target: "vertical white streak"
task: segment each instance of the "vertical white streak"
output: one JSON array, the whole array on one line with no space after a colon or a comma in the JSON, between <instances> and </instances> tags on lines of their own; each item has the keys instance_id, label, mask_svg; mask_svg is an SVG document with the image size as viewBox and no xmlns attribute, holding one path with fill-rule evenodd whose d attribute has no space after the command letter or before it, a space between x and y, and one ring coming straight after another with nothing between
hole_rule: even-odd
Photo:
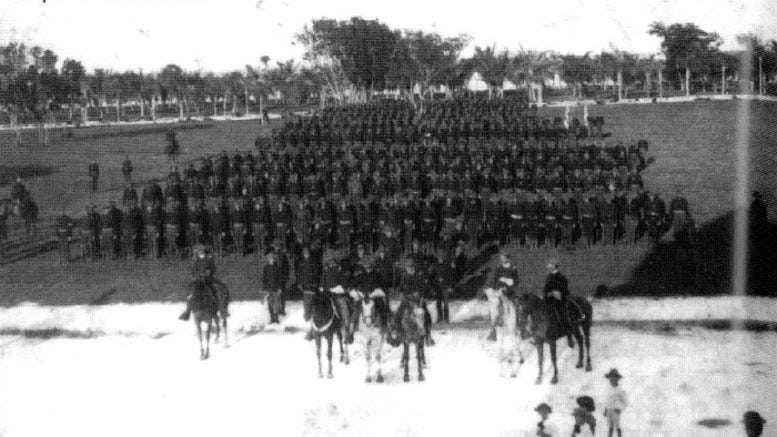
<instances>
[{"instance_id":1,"label":"vertical white streak","mask_svg":"<svg viewBox=\"0 0 777 437\"><path fill-rule=\"evenodd\" d=\"M736 115L737 119L736 146L736 176L734 196L734 212L733 259L732 280L731 284L733 295L744 296L747 290L748 219L750 170L749 153L750 125L750 111L751 103L749 99L738 99ZM749 50L742 55L740 63L740 77L748 82L751 75L751 55ZM741 86L740 92L744 91Z\"/></svg>"}]
</instances>

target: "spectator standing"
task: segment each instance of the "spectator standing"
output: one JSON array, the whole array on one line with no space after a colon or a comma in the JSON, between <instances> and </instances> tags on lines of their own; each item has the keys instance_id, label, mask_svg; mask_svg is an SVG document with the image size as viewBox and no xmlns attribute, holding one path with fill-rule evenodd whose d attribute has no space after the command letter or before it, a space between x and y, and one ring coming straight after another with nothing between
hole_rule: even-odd
<instances>
[{"instance_id":1,"label":"spectator standing","mask_svg":"<svg viewBox=\"0 0 777 437\"><path fill-rule=\"evenodd\" d=\"M607 419L608 427L608 437L613 437L613 431L617 431L617 436L622 437L621 422L621 413L628 405L627 397L625 391L619 387L619 382L622 377L619 373L617 369L613 368L604 376L609 380L610 388L605 401L604 415Z\"/></svg>"},{"instance_id":2,"label":"spectator standing","mask_svg":"<svg viewBox=\"0 0 777 437\"><path fill-rule=\"evenodd\" d=\"M122 173L124 176L125 182L128 184L132 182L132 178L133 166L131 161L128 156L125 159L122 164Z\"/></svg>"},{"instance_id":3,"label":"spectator standing","mask_svg":"<svg viewBox=\"0 0 777 437\"><path fill-rule=\"evenodd\" d=\"M92 160L88 167L88 173L91 180L91 187L92 193L96 193L98 188L99 172L99 168L98 164L96 160Z\"/></svg>"}]
</instances>

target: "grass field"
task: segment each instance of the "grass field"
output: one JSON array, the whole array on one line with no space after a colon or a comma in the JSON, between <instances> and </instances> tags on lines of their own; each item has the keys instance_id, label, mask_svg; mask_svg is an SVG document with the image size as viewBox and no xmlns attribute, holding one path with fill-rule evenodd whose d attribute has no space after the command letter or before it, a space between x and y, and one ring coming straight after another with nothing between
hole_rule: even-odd
<instances>
[{"instance_id":1,"label":"grass field","mask_svg":"<svg viewBox=\"0 0 777 437\"><path fill-rule=\"evenodd\" d=\"M592 106L589 115L603 115L614 139L647 139L656 162L644 172L647 189L660 193L667 202L678 192L687 197L698 225L703 227L732 211L735 181L736 101L645 105ZM54 216L63 208L70 212L80 212L92 201L105 205L110 198L119 198L122 184L119 168L126 154L134 162L136 180L164 176L170 166L162 152L166 127L147 127L111 127L74 130L72 137L57 134L52 145L44 149L33 146L17 149L9 147L10 133L0 133L0 150L3 168L19 165L54 166L56 172L30 180L26 184L39 202L42 216ZM53 253L32 260L0 267L0 305L12 305L25 301L54 304L87 303L95 299L103 299L109 302L130 302L180 299L187 269L183 262L136 262L59 265ZM535 290L541 285L545 273L543 267L548 257L559 256L574 292L589 295L599 283L613 287L628 281L632 273L651 252L649 245L608 247L562 252L548 250L518 251L516 257L525 289ZM747 102L751 109L750 146L752 187L764 193L772 221L777 217L777 179L774 172L777 138L777 105L767 102ZM179 136L183 151L181 162L207 153L251 149L261 127L255 122L180 124ZM253 258L223 261L219 265L221 277L235 290L236 298L252 298L259 276L259 259ZM101 166L101 187L94 199L88 190L87 164L94 157ZM546 115L563 116L563 109L545 109ZM7 187L0 187L0 197L6 195ZM582 110L571 115L582 116Z\"/></svg>"}]
</instances>

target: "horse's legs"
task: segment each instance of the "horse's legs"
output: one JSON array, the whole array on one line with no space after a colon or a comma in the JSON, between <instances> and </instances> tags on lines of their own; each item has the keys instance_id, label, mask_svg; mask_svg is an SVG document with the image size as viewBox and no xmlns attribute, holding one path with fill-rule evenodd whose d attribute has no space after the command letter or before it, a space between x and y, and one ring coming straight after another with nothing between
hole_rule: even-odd
<instances>
[{"instance_id":1,"label":"horse's legs","mask_svg":"<svg viewBox=\"0 0 777 437\"><path fill-rule=\"evenodd\" d=\"M385 382L382 373L382 354L383 340L381 336L375 345L376 347L376 359L378 368L376 382L380 383Z\"/></svg>"},{"instance_id":2,"label":"horse's legs","mask_svg":"<svg viewBox=\"0 0 777 437\"><path fill-rule=\"evenodd\" d=\"M228 329L227 317L226 315L222 315L223 326L224 334L224 347L227 348L229 347L228 338Z\"/></svg>"},{"instance_id":3,"label":"horse's legs","mask_svg":"<svg viewBox=\"0 0 777 437\"><path fill-rule=\"evenodd\" d=\"M205 359L209 358L209 348L210 338L212 326L212 322L210 319L207 323L206 336L206 347L204 359Z\"/></svg>"},{"instance_id":4,"label":"horse's legs","mask_svg":"<svg viewBox=\"0 0 777 437\"><path fill-rule=\"evenodd\" d=\"M587 324L586 322L583 326L583 333L585 344L587 360L585 370L589 373L592 369L590 351L590 338L591 330L590 317Z\"/></svg>"},{"instance_id":5,"label":"horse's legs","mask_svg":"<svg viewBox=\"0 0 777 437\"><path fill-rule=\"evenodd\" d=\"M367 375L365 379L368 383L372 381L371 370L371 340L367 339L364 344L364 352L366 361L367 369Z\"/></svg>"},{"instance_id":6,"label":"horse's legs","mask_svg":"<svg viewBox=\"0 0 777 437\"><path fill-rule=\"evenodd\" d=\"M538 353L538 376L535 383L539 385L542 381L543 375L544 345L544 342L536 339L536 345Z\"/></svg>"},{"instance_id":7,"label":"horse's legs","mask_svg":"<svg viewBox=\"0 0 777 437\"><path fill-rule=\"evenodd\" d=\"M341 349L344 353L344 363L347 365L351 364L350 363L349 350L349 345L347 341L341 341ZM346 329L346 333L343 335L347 338L348 333Z\"/></svg>"},{"instance_id":8,"label":"horse's legs","mask_svg":"<svg viewBox=\"0 0 777 437\"><path fill-rule=\"evenodd\" d=\"M214 314L213 319L214 321L215 319L215 338L214 342L219 344L220 338L220 323L221 323L217 314Z\"/></svg>"},{"instance_id":9,"label":"horse's legs","mask_svg":"<svg viewBox=\"0 0 777 437\"><path fill-rule=\"evenodd\" d=\"M418 381L424 381L425 377L423 373L423 368L425 364L425 348L424 341L420 341L416 343L416 352L418 372Z\"/></svg>"},{"instance_id":10,"label":"horse's legs","mask_svg":"<svg viewBox=\"0 0 777 437\"><path fill-rule=\"evenodd\" d=\"M403 349L402 360L404 371L404 376L403 378L404 382L409 382L410 378L409 377L409 342L404 340L403 345Z\"/></svg>"},{"instance_id":11,"label":"horse's legs","mask_svg":"<svg viewBox=\"0 0 777 437\"><path fill-rule=\"evenodd\" d=\"M327 348L328 370L328 375L327 373L328 378L332 378L333 376L332 363L332 349L333 337L331 333L330 331L330 333L327 337Z\"/></svg>"},{"instance_id":12,"label":"horse's legs","mask_svg":"<svg viewBox=\"0 0 777 437\"><path fill-rule=\"evenodd\" d=\"M204 360L204 349L202 331L201 326L199 322L195 316L194 321L194 323L196 327L199 342L200 346L200 358Z\"/></svg>"},{"instance_id":13,"label":"horse's legs","mask_svg":"<svg viewBox=\"0 0 777 437\"><path fill-rule=\"evenodd\" d=\"M316 352L318 364L318 368L319 378L323 378L321 359L321 336L317 335L316 337L315 335Z\"/></svg>"},{"instance_id":14,"label":"horse's legs","mask_svg":"<svg viewBox=\"0 0 777 437\"><path fill-rule=\"evenodd\" d=\"M551 359L553 368L553 376L551 380L551 384L556 384L558 381L557 357L556 341L554 341L549 342L550 348Z\"/></svg>"},{"instance_id":15,"label":"horse's legs","mask_svg":"<svg viewBox=\"0 0 777 437\"><path fill-rule=\"evenodd\" d=\"M576 344L579 348L579 357L577 365L576 363L576 368L583 368L584 355L584 351L583 336L581 332L581 328L578 326L573 326L573 334L576 341Z\"/></svg>"}]
</instances>

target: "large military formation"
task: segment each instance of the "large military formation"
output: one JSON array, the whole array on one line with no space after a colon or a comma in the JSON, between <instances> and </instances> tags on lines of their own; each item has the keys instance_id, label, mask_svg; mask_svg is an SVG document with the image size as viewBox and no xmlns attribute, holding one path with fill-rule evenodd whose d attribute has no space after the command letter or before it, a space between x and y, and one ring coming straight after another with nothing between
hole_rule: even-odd
<instances>
[{"instance_id":1,"label":"large military formation","mask_svg":"<svg viewBox=\"0 0 777 437\"><path fill-rule=\"evenodd\" d=\"M690 238L692 223L686 199L677 196L668 204L656 194L646 190L640 173L650 164L647 141L625 142L614 140L605 131L602 117L584 119L543 118L525 102L508 99L459 98L430 104L422 114L406 102L388 101L326 109L310 117L290 117L267 138L258 138L253 152L205 156L181 170L172 167L163 184L153 181L138 186L126 173L127 187L122 196L101 212L94 205L79 219L62 214L57 223L64 258L88 260L133 257L187 257L197 240L213 244L219 256L285 251L295 265L306 246L320 261L328 248L344 258L386 256L394 262L403 258L413 258L423 271L436 263L464 273L463 262L485 244L514 244L518 251L545 247L584 248L596 245L635 244L641 239L657 241L669 230L677 238Z\"/></svg>"}]
</instances>

